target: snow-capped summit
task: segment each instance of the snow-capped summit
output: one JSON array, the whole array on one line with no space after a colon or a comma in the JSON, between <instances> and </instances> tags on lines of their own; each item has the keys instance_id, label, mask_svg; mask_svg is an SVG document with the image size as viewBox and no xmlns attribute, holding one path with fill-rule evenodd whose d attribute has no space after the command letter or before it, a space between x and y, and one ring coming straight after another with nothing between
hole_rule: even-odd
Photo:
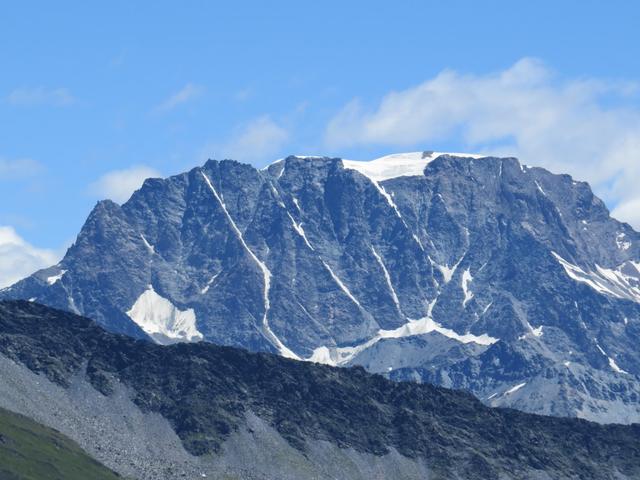
<instances>
[{"instance_id":1,"label":"snow-capped summit","mask_svg":"<svg viewBox=\"0 0 640 480\"><path fill-rule=\"evenodd\" d=\"M392 154L369 161L343 160L344 167L355 170L377 182L403 176L422 176L425 168L429 162L442 155L447 155L464 158L481 158L485 155L458 153L435 152L431 151L424 151L420 152L413 152Z\"/></svg>"}]
</instances>

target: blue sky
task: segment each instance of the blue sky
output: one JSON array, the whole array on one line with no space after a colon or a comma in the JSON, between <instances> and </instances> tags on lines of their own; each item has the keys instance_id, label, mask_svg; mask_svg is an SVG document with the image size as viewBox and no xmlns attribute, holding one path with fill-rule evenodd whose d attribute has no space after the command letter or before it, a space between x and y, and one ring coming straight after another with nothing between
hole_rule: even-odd
<instances>
[{"instance_id":1,"label":"blue sky","mask_svg":"<svg viewBox=\"0 0 640 480\"><path fill-rule=\"evenodd\" d=\"M288 2L23 2L4 2L0 16L0 284L12 277L53 260L71 243L96 200L107 197L123 200L145 175L167 175L181 172L212 158L232 157L260 166L287 154L324 154L364 160L392 152L426 149L515 154L527 162L590 181L620 218L640 227L640 194L634 186L640 178L640 78L639 45L640 5L636 2L557 1L553 2L446 1Z\"/></svg>"}]
</instances>

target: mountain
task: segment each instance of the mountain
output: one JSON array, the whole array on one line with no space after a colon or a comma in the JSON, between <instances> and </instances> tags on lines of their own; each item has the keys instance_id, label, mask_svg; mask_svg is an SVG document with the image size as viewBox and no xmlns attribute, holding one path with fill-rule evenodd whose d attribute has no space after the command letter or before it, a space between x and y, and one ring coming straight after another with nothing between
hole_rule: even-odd
<instances>
[{"instance_id":1,"label":"mountain","mask_svg":"<svg viewBox=\"0 0 640 480\"><path fill-rule=\"evenodd\" d=\"M116 480L122 478L99 464L85 453L72 441L60 433L40 425L25 417L0 408L0 479L7 480L41 480L45 478L51 480L84 480L88 478L95 480Z\"/></svg>"},{"instance_id":2,"label":"mountain","mask_svg":"<svg viewBox=\"0 0 640 480\"><path fill-rule=\"evenodd\" d=\"M320 157L287 157L261 170L231 160L215 161L168 179L149 179L122 207L110 201L99 201L62 261L0 292L2 299L28 299L88 316L109 330L162 343L205 341L333 365L357 365L397 380L423 381L471 392L488 404L559 416L575 416L602 422L640 423L640 233L614 219L586 183L520 164L517 159L420 152L362 162Z\"/></svg>"},{"instance_id":3,"label":"mountain","mask_svg":"<svg viewBox=\"0 0 640 480\"><path fill-rule=\"evenodd\" d=\"M467 479L631 479L640 477L640 425L601 425L579 419L559 419L486 406L468 393L412 382L395 382L366 372L360 367L338 368L200 342L165 346L110 333L85 318L27 301L0 302L0 407L14 410L67 434L100 461L121 474L139 479L209 478L246 479L319 479L328 478Z\"/></svg>"}]
</instances>

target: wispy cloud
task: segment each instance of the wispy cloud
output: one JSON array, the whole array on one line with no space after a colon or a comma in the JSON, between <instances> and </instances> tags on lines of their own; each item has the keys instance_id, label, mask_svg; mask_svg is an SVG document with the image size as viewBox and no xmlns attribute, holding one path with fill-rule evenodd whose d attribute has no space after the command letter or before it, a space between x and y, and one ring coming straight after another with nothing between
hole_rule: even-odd
<instances>
[{"instance_id":1,"label":"wispy cloud","mask_svg":"<svg viewBox=\"0 0 640 480\"><path fill-rule=\"evenodd\" d=\"M28 178L38 175L44 171L44 166L40 163L34 160L26 158L22 159L7 159L0 157L0 181L7 180L14 180Z\"/></svg>"},{"instance_id":2,"label":"wispy cloud","mask_svg":"<svg viewBox=\"0 0 640 480\"><path fill-rule=\"evenodd\" d=\"M619 205L614 214L640 228L640 215L633 215L633 205L638 205L640 194L637 184L640 174L640 109L632 106L639 87L634 83L611 82L588 78L563 80L556 78L552 71L538 60L525 58L505 70L486 75L466 75L451 71L445 71L415 87L387 94L371 109L358 100L348 103L328 124L325 139L331 148L371 145L387 146L396 148L423 147L427 149L434 143L453 143L468 151L515 155L525 162L589 181L610 205Z\"/></svg>"},{"instance_id":3,"label":"wispy cloud","mask_svg":"<svg viewBox=\"0 0 640 480\"><path fill-rule=\"evenodd\" d=\"M233 97L236 101L240 102L244 102L248 100L253 96L254 92L252 88L248 87L246 88L241 89L234 93Z\"/></svg>"},{"instance_id":4,"label":"wispy cloud","mask_svg":"<svg viewBox=\"0 0 640 480\"><path fill-rule=\"evenodd\" d=\"M89 193L96 198L108 198L118 203L122 203L129 199L132 193L140 187L146 178L161 178L161 174L156 170L148 166L140 165L131 167L124 169L111 171L105 174L93 183L89 185Z\"/></svg>"},{"instance_id":5,"label":"wispy cloud","mask_svg":"<svg viewBox=\"0 0 640 480\"><path fill-rule=\"evenodd\" d=\"M272 159L274 154L278 153L288 141L290 137L289 131L283 126L279 124L266 114L252 120L240 127L228 142L220 145L208 145L203 152L203 156L214 158L230 158L244 162L257 163Z\"/></svg>"},{"instance_id":6,"label":"wispy cloud","mask_svg":"<svg viewBox=\"0 0 640 480\"><path fill-rule=\"evenodd\" d=\"M33 106L44 105L60 107L68 106L75 103L76 99L67 88L56 88L50 89L40 86L36 87L24 87L18 88L9 93L6 98L6 102L15 106Z\"/></svg>"},{"instance_id":7,"label":"wispy cloud","mask_svg":"<svg viewBox=\"0 0 640 480\"><path fill-rule=\"evenodd\" d=\"M38 249L21 238L12 226L0 226L0 288L6 287L27 276L39 269L50 266L58 262L61 257L61 253L46 249Z\"/></svg>"},{"instance_id":8,"label":"wispy cloud","mask_svg":"<svg viewBox=\"0 0 640 480\"><path fill-rule=\"evenodd\" d=\"M184 87L170 96L156 107L155 106L154 112L160 113L169 111L200 96L204 93L204 87L191 83L187 83Z\"/></svg>"}]
</instances>

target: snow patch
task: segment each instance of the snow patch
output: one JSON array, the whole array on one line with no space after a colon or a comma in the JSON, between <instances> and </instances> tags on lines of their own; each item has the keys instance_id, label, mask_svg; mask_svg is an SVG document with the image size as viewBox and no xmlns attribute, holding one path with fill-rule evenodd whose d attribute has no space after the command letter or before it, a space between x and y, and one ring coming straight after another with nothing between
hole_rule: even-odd
<instances>
[{"instance_id":1,"label":"snow patch","mask_svg":"<svg viewBox=\"0 0 640 480\"><path fill-rule=\"evenodd\" d=\"M609 365L611 369L618 373L628 374L630 373L620 368L612 357L609 356L601 347L597 342L596 346L603 356L607 357Z\"/></svg>"},{"instance_id":2,"label":"snow patch","mask_svg":"<svg viewBox=\"0 0 640 480\"><path fill-rule=\"evenodd\" d=\"M473 277L470 272L470 268L467 268L463 273L461 281L461 284L465 297L463 301L463 307L466 307L466 305L474 296L473 292L469 291L469 284L473 281Z\"/></svg>"},{"instance_id":3,"label":"snow patch","mask_svg":"<svg viewBox=\"0 0 640 480\"><path fill-rule=\"evenodd\" d=\"M429 317L425 317L417 320L409 319L407 323L396 329L390 330L380 329L374 337L363 343L355 346L347 347L338 347L329 349L328 347L322 346L315 349L311 357L306 360L337 366L346 364L354 358L358 354L374 345L382 339L388 339L401 338L431 333L435 332L461 343L474 343L485 346L491 345L499 340L486 334L478 335L467 333L462 335L439 324Z\"/></svg>"},{"instance_id":4,"label":"snow patch","mask_svg":"<svg viewBox=\"0 0 640 480\"><path fill-rule=\"evenodd\" d=\"M202 294L206 294L209 291L210 287L218 276L220 274L218 273L217 273L209 279L204 288L202 288L200 293Z\"/></svg>"},{"instance_id":5,"label":"snow patch","mask_svg":"<svg viewBox=\"0 0 640 480\"><path fill-rule=\"evenodd\" d=\"M72 296L68 294L67 299L70 310L74 313L78 315L81 315L81 313L79 309L78 309Z\"/></svg>"},{"instance_id":6,"label":"snow patch","mask_svg":"<svg viewBox=\"0 0 640 480\"><path fill-rule=\"evenodd\" d=\"M538 327L534 328L529 325L531 328L531 332L534 336L539 337L541 337L543 334L543 327L542 325Z\"/></svg>"},{"instance_id":7,"label":"snow patch","mask_svg":"<svg viewBox=\"0 0 640 480\"><path fill-rule=\"evenodd\" d=\"M519 340L523 340L527 338L527 336L532 335L536 337L542 337L543 333L543 326L535 327L535 328L525 319L526 326L529 331L529 332L518 337Z\"/></svg>"},{"instance_id":8,"label":"snow patch","mask_svg":"<svg viewBox=\"0 0 640 480\"><path fill-rule=\"evenodd\" d=\"M625 240L626 236L625 233L619 233L616 237L616 243L619 249L625 251L629 249L632 245L631 241Z\"/></svg>"},{"instance_id":9,"label":"snow patch","mask_svg":"<svg viewBox=\"0 0 640 480\"><path fill-rule=\"evenodd\" d=\"M567 261L555 252L551 252L557 261L563 266L567 275L574 280L578 282L584 283L599 293L640 303L640 273L635 262L626 262L615 269L604 268L596 265L595 271L586 271L582 268Z\"/></svg>"},{"instance_id":10,"label":"snow patch","mask_svg":"<svg viewBox=\"0 0 640 480\"><path fill-rule=\"evenodd\" d=\"M449 155L464 158L483 158L483 155L459 153L433 152L411 152L388 155L371 161L341 160L345 168L355 170L368 177L375 182L383 181L388 179L406 176L422 176L424 170L428 163L442 155Z\"/></svg>"},{"instance_id":11,"label":"snow patch","mask_svg":"<svg viewBox=\"0 0 640 480\"><path fill-rule=\"evenodd\" d=\"M314 350L312 355L306 360L313 363L317 363L329 365L336 365L333 357L329 348L325 346L321 346Z\"/></svg>"},{"instance_id":12,"label":"snow patch","mask_svg":"<svg viewBox=\"0 0 640 480\"><path fill-rule=\"evenodd\" d=\"M157 294L150 284L145 292L140 295L127 314L137 325L158 343L165 344L180 342L193 342L203 340L203 335L197 329L195 311L190 308L183 311L174 306L169 300Z\"/></svg>"},{"instance_id":13,"label":"snow patch","mask_svg":"<svg viewBox=\"0 0 640 480\"><path fill-rule=\"evenodd\" d=\"M609 357L608 358L609 364L612 369L618 373L628 374L630 373L622 369L618 366L613 358Z\"/></svg>"},{"instance_id":14,"label":"snow patch","mask_svg":"<svg viewBox=\"0 0 640 480\"><path fill-rule=\"evenodd\" d=\"M464 254L457 263L451 267L444 265L434 264L440 271L444 278L445 284L449 283L455 273L456 270L459 265L464 257Z\"/></svg>"},{"instance_id":15,"label":"snow patch","mask_svg":"<svg viewBox=\"0 0 640 480\"><path fill-rule=\"evenodd\" d=\"M58 274L51 276L47 277L46 281L49 286L53 285L62 279L62 278L67 271L68 270L61 270Z\"/></svg>"}]
</instances>

